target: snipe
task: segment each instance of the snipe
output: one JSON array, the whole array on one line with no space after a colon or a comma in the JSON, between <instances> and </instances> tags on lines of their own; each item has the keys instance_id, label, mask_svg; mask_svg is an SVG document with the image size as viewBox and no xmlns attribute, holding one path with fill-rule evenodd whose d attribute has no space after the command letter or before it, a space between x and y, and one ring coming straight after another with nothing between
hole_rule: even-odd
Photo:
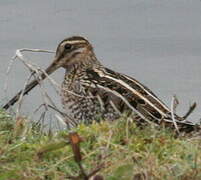
<instances>
[{"instance_id":1,"label":"snipe","mask_svg":"<svg viewBox=\"0 0 201 180\"><path fill-rule=\"evenodd\" d=\"M121 74L105 67L100 63L96 57L91 44L85 38L78 36L74 36L63 40L59 45L58 45L55 58L50 66L45 71L50 74L60 67L62 67L66 69L64 80L62 84L62 101L64 108L74 120L77 124L82 122L89 123L94 120L102 119L109 120L114 120L120 117L122 113L127 112L130 116L134 115L138 124L144 123L146 120L158 123L164 120L172 122L170 110L157 96L146 87L133 78L123 74ZM180 116L174 115L181 128L187 127L191 127L191 123L187 124L182 122ZM33 80L25 89L24 94L25 94L38 84L37 80ZM14 99L8 106L14 104L16 99ZM43 80L46 76L43 74L41 76Z\"/></svg>"}]
</instances>

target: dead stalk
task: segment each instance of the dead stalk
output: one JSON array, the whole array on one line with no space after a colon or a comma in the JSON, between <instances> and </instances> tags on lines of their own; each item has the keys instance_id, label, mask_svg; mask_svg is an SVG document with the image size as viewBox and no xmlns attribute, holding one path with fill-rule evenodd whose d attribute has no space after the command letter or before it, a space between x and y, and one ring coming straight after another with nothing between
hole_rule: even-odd
<instances>
[{"instance_id":1,"label":"dead stalk","mask_svg":"<svg viewBox=\"0 0 201 180\"><path fill-rule=\"evenodd\" d=\"M172 98L171 105L171 114L173 123L178 134L179 134L179 129L176 122L175 117L176 112L176 108L179 103L177 98L175 97L177 96L173 96Z\"/></svg>"}]
</instances>

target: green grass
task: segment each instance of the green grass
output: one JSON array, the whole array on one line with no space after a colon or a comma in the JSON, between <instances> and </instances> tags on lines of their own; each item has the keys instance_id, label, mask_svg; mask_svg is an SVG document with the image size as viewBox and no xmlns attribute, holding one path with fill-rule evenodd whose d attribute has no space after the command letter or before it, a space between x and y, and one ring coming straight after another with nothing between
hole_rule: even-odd
<instances>
[{"instance_id":1,"label":"green grass","mask_svg":"<svg viewBox=\"0 0 201 180\"><path fill-rule=\"evenodd\" d=\"M72 131L76 131L83 140L80 145L82 160L81 162L85 172L89 173L95 168L101 164L105 166L96 174L102 175L106 180L152 179L165 180L165 179L172 180L176 179L183 180L193 179L197 180L201 179L201 138L197 138L181 137L175 138L175 134L171 130L162 128L160 129L149 126L142 129L137 128L135 124L130 122L125 117L115 122L109 122L95 123L89 126L81 125ZM18 118L17 122L10 117L7 113L0 111L0 180L32 180L69 179L69 176L78 176L81 170L75 160L72 148L68 142L68 132L61 132L54 134L49 134L41 133L38 127L27 122L25 118Z\"/></svg>"}]
</instances>

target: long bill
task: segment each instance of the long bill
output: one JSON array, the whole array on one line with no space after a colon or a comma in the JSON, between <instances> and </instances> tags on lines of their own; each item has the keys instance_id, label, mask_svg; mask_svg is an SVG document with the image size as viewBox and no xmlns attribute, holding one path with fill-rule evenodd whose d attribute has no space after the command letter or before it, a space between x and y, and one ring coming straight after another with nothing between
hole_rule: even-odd
<instances>
[{"instance_id":1,"label":"long bill","mask_svg":"<svg viewBox=\"0 0 201 180\"><path fill-rule=\"evenodd\" d=\"M49 67L45 70L46 73L47 74L43 73L40 76L33 80L28 84L27 84L25 88L21 90L11 99L3 106L3 109L7 110L9 107L14 105L19 99L22 93L23 95L23 96L27 94L35 87L39 84L39 81L44 80L47 76L45 75L48 74L49 75L53 73L53 72L59 68L58 63L57 65L58 58L55 58Z\"/></svg>"}]
</instances>

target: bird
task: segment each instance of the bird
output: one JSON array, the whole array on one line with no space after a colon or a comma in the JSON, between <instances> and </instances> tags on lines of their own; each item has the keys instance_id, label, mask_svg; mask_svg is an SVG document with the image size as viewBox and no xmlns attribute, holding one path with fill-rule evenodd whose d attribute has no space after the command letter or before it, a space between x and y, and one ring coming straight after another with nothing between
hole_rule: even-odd
<instances>
[{"instance_id":1,"label":"bird","mask_svg":"<svg viewBox=\"0 0 201 180\"><path fill-rule=\"evenodd\" d=\"M125 113L136 121L136 124L142 125L151 122L158 124L165 122L172 125L173 121L170 108L164 103L149 89L144 85L132 77L115 71L104 66L98 59L95 54L92 44L85 38L81 36L72 36L65 39L58 44L55 57L53 61L45 71L48 75L60 68L64 68L65 72L64 79L61 86L61 103L62 101L64 111L68 113L75 126L81 123L89 124L95 121L99 121L104 120L113 121L121 117ZM183 118L175 114L174 115L180 129L192 129L194 124L190 122L187 123ZM38 84L38 80L34 80L24 88L23 94L26 94ZM18 98L14 98L8 105L3 107L6 108L15 103ZM39 79L45 79L47 76L43 73ZM19 92L18 97L19 95L23 92ZM66 123L70 123L67 120Z\"/></svg>"}]
</instances>

